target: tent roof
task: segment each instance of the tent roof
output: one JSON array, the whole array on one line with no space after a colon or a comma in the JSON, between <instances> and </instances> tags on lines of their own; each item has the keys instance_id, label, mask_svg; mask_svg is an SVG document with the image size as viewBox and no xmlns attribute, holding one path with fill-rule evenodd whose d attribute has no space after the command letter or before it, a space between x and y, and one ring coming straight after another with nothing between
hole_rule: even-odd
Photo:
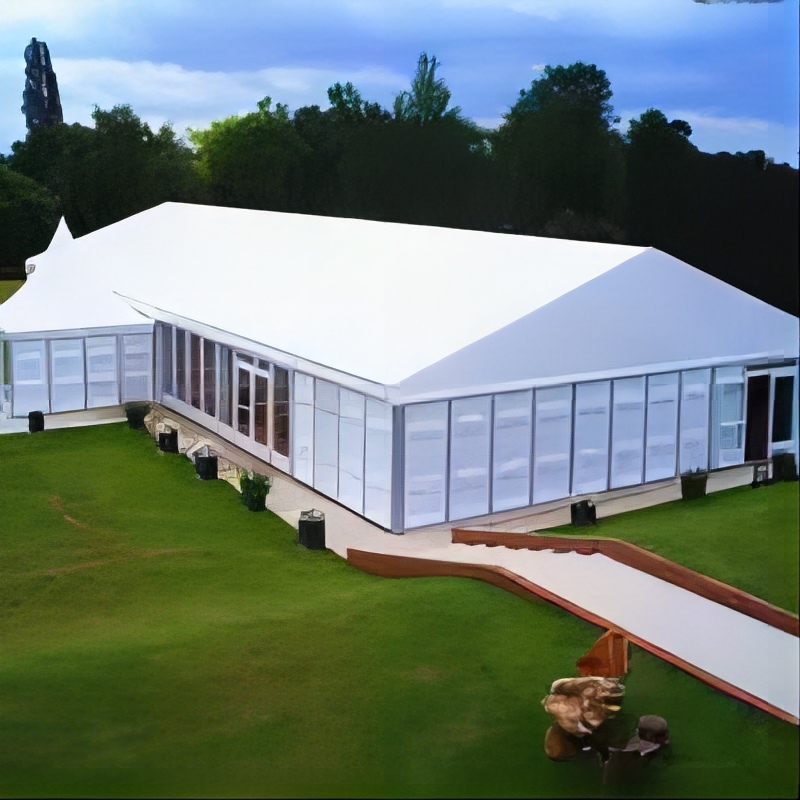
<instances>
[{"instance_id":1,"label":"tent roof","mask_svg":"<svg viewBox=\"0 0 800 800\"><path fill-rule=\"evenodd\" d=\"M567 352L590 354L601 368L611 361L639 359L647 332L626 322L615 309L645 308L645 318L678 315L687 331L702 327L706 307L697 307L688 289L704 285L703 303L720 293L777 320L797 320L650 248L646 248L338 218L171 203L166 203L70 242L60 225L52 246L34 260L38 266L25 287L0 309L0 327L10 332L93 327L144 320L126 301L156 317L182 317L378 384L399 385L420 373L426 379L408 382L423 391L461 382L448 361L482 343L482 355L496 362L519 356L508 374L531 370L533 354L541 361L535 372L559 359L562 373L571 371ZM618 330L617 342L629 356L614 354L584 319L579 340L570 331L588 304L602 310ZM514 325L537 317L550 320L546 331L521 329L523 338L507 338ZM651 291L665 282L674 288L667 305ZM610 277L624 264L630 290ZM644 277L656 262L660 279L654 282ZM582 312L568 300L574 295L585 298ZM471 376L484 369L471 364Z\"/></svg>"}]
</instances>

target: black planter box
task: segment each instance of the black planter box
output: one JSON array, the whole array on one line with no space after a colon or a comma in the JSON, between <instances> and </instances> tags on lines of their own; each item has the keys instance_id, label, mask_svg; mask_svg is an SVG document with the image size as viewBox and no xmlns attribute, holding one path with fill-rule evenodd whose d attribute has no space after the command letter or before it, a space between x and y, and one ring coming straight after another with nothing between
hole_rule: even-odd
<instances>
[{"instance_id":1,"label":"black planter box","mask_svg":"<svg viewBox=\"0 0 800 800\"><path fill-rule=\"evenodd\" d=\"M40 411L32 411L28 413L29 432L33 433L43 431L44 429L44 414Z\"/></svg>"},{"instance_id":2,"label":"black planter box","mask_svg":"<svg viewBox=\"0 0 800 800\"><path fill-rule=\"evenodd\" d=\"M571 523L573 527L580 527L592 525L596 525L596 508L594 504L591 500L584 500L571 504Z\"/></svg>"},{"instance_id":3,"label":"black planter box","mask_svg":"<svg viewBox=\"0 0 800 800\"><path fill-rule=\"evenodd\" d=\"M798 475L794 453L783 453L774 455L772 460L773 464L773 481L798 481Z\"/></svg>"},{"instance_id":4,"label":"black planter box","mask_svg":"<svg viewBox=\"0 0 800 800\"><path fill-rule=\"evenodd\" d=\"M137 430L141 430L145 429L144 419L149 410L149 406L140 406L126 406L125 411L129 428Z\"/></svg>"},{"instance_id":5,"label":"black planter box","mask_svg":"<svg viewBox=\"0 0 800 800\"><path fill-rule=\"evenodd\" d=\"M704 472L699 473L690 473L681 475L681 486L682 498L688 500L695 499L705 496L707 484L708 474Z\"/></svg>"},{"instance_id":6,"label":"black planter box","mask_svg":"<svg viewBox=\"0 0 800 800\"><path fill-rule=\"evenodd\" d=\"M326 548L325 541L325 521L324 514L318 511L313 510L301 512L298 530L300 544L312 550L320 550Z\"/></svg>"},{"instance_id":7,"label":"black planter box","mask_svg":"<svg viewBox=\"0 0 800 800\"><path fill-rule=\"evenodd\" d=\"M168 432L160 432L158 435L158 441L159 449L164 452L174 453L178 453L178 430L173 430Z\"/></svg>"},{"instance_id":8,"label":"black planter box","mask_svg":"<svg viewBox=\"0 0 800 800\"><path fill-rule=\"evenodd\" d=\"M195 467L198 477L202 480L217 480L218 476L218 456L197 456L195 460Z\"/></svg>"}]
</instances>

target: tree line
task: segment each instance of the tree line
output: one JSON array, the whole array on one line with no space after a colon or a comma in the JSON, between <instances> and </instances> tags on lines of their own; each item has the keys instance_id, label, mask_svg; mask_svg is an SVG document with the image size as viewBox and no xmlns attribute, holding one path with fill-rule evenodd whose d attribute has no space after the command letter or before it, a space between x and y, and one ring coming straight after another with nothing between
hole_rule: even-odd
<instances>
[{"instance_id":1,"label":"tree line","mask_svg":"<svg viewBox=\"0 0 800 800\"><path fill-rule=\"evenodd\" d=\"M93 112L94 127L63 123L35 129L0 160L0 267L21 271L25 258L45 248L62 214L77 237L168 200L639 245L657 247L788 312L798 315L798 172L787 164L777 165L762 151L707 154L692 144L690 126L651 107L620 132L606 72L588 63L548 67L517 98L495 131L479 127L452 104L436 58L422 53L409 89L398 93L391 109L365 99L352 83L336 83L328 89L329 108L309 105L293 111L266 96L252 112L215 121L206 129L189 130L186 142L167 123L154 132L127 104Z\"/></svg>"}]
</instances>

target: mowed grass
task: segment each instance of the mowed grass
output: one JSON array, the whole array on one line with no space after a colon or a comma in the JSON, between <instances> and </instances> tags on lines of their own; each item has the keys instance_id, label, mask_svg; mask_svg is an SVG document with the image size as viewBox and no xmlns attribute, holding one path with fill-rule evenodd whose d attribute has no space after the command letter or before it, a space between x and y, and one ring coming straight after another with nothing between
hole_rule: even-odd
<instances>
[{"instance_id":1,"label":"mowed grass","mask_svg":"<svg viewBox=\"0 0 800 800\"><path fill-rule=\"evenodd\" d=\"M596 761L550 762L543 753L543 737L551 721L540 705L554 679L576 675L575 662L603 631L541 601L530 602L468 578L385 580L360 572L331 553L299 547L295 531L270 513L250 513L226 483L199 481L186 457L161 453L146 434L117 425L1 436L0 555L0 794L11 797L796 797L798 729L721 694L643 651L633 647L625 704L627 714L661 713L669 722L673 743L669 757L624 782L605 784Z\"/></svg>"},{"instance_id":2,"label":"mowed grass","mask_svg":"<svg viewBox=\"0 0 800 800\"><path fill-rule=\"evenodd\" d=\"M0 303L4 302L9 297L13 294L24 284L24 280L0 280Z\"/></svg>"},{"instance_id":3,"label":"mowed grass","mask_svg":"<svg viewBox=\"0 0 800 800\"><path fill-rule=\"evenodd\" d=\"M547 533L608 537L628 541L711 577L739 588L797 615L800 590L800 512L797 482L778 482L754 489L749 485L711 494L689 501L683 500L599 519L597 526L577 529L567 525L551 529Z\"/></svg>"}]
</instances>

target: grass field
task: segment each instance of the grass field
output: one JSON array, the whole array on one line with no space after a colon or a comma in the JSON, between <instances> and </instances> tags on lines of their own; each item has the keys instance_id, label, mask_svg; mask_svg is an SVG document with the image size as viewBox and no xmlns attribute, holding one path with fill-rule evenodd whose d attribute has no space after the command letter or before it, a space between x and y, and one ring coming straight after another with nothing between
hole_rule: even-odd
<instances>
[{"instance_id":1,"label":"grass field","mask_svg":"<svg viewBox=\"0 0 800 800\"><path fill-rule=\"evenodd\" d=\"M21 287L25 282L21 280L0 280L0 303L4 302L9 297Z\"/></svg>"},{"instance_id":2,"label":"grass field","mask_svg":"<svg viewBox=\"0 0 800 800\"><path fill-rule=\"evenodd\" d=\"M12 797L796 797L798 729L714 691L647 653L633 647L624 712L666 716L673 741L669 756L627 781L605 784L596 761L550 762L543 753L543 735L551 721L539 704L554 679L576 675L575 662L603 631L541 601L528 602L482 582L451 578L392 580L366 575L328 551L310 551L297 544L295 531L270 513L249 513L228 483L199 481L186 457L161 453L147 435L118 424L0 437L3 482L0 491L0 698L0 795ZM725 499L721 494L717 514L727 516L731 547L740 540L738 504L730 514ZM759 503L778 496L775 486L742 495ZM761 563L741 563L741 573L765 569Z\"/></svg>"}]
</instances>

